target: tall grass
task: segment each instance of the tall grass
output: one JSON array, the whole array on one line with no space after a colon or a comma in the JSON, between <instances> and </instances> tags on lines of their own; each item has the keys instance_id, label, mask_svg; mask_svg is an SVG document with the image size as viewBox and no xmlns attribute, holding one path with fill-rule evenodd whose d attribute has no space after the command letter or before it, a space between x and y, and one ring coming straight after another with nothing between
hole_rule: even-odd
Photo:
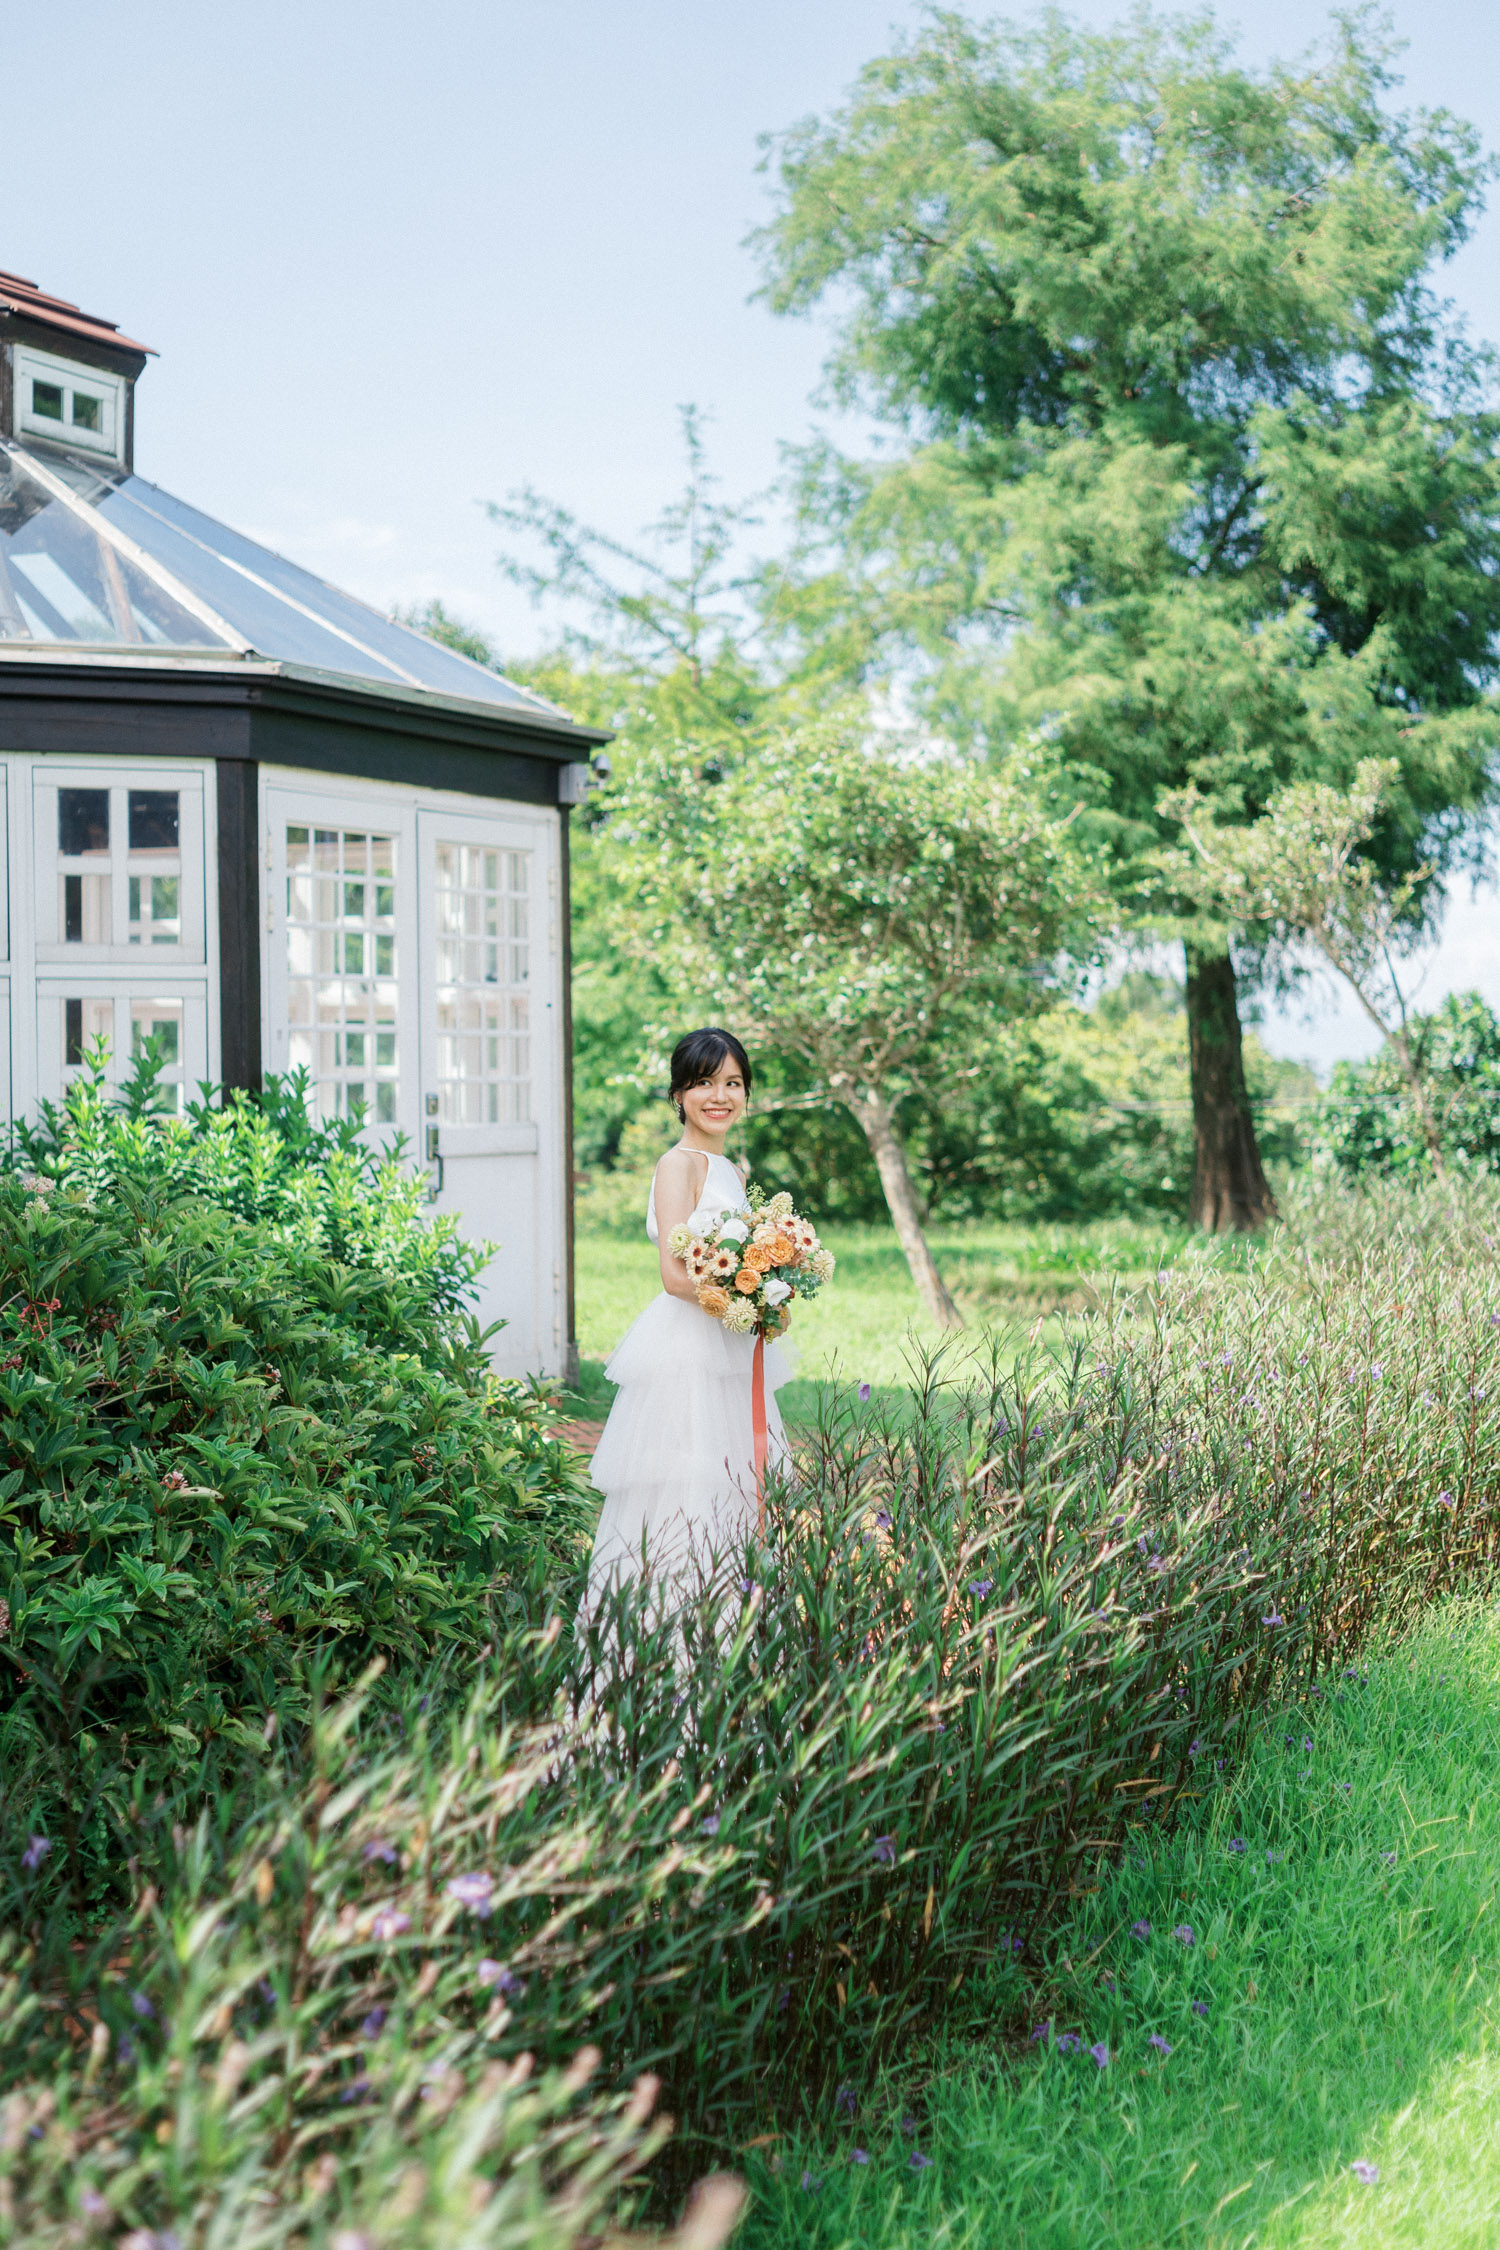
<instances>
[{"instance_id":1,"label":"tall grass","mask_svg":"<svg viewBox=\"0 0 1500 2250\"><path fill-rule=\"evenodd\" d=\"M122 1839L139 1871L136 1921L103 1932L91 1960L56 1945L16 1964L14 2033L0 2065L28 2086L74 2087L81 2048L65 2027L99 2017L115 2042L97 2069L129 2168L161 2121L115 2041L137 1989L173 2033L182 2082L213 2079L235 2039L258 2059L241 2083L287 2145L340 2148L342 2194L363 2195L359 2105L409 2099L411 2056L466 2088L525 2054L557 2070L588 2041L615 2075L658 2073L680 2125L678 2181L898 2059L980 1990L999 2012L1015 2007L1067 1902L1114 1867L1127 1835L1155 1833L1237 1766L1267 1709L1323 1690L1369 1641L1440 1592L1491 1584L1500 1529L1500 1284L1466 1249L1483 1211L1435 1237L1420 1209L1405 1232L1393 1214L1335 1261L1306 1236L1245 1270L1183 1269L1087 1322L1062 1368L1035 1349L927 1359L899 1418L836 1399L771 1501L767 1544L723 1556L683 1600L627 1589L578 1627L572 1588L532 1586L529 1620L501 1627L461 1709L366 1706L318 1721L305 1762L223 1800L173 1838L166 1810L138 1802ZM39 1925L60 1854L14 1866L13 1920ZM157 2209L216 2208L226 2188L153 2186ZM212 1982L193 1986L192 1932L211 1932Z\"/></svg>"}]
</instances>

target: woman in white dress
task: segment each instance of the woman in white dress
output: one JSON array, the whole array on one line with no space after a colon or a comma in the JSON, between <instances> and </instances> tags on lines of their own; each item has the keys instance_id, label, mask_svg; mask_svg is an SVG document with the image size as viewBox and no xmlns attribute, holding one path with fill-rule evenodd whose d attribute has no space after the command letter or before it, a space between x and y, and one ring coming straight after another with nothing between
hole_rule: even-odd
<instances>
[{"instance_id":1,"label":"woman in white dress","mask_svg":"<svg viewBox=\"0 0 1500 2250\"><path fill-rule=\"evenodd\" d=\"M683 1223L705 1233L729 1212L748 1212L743 1175L724 1153L725 1140L748 1106L753 1071L741 1042L727 1031L708 1027L683 1037L672 1055L670 1096L683 1128L681 1140L656 1166L647 1212L647 1234L658 1249L663 1290L637 1319L606 1365L606 1376L619 1387L591 1466L592 1482L605 1496L591 1561L586 1608L591 1612L610 1581L648 1574L657 1585L678 1578L687 1589L712 1556L724 1557L754 1533L757 1517L752 1410L753 1335L731 1333L699 1307L685 1265L668 1247L673 1228ZM769 1468L786 1459L787 1447L773 1392L792 1372L782 1348L771 1342L765 1360Z\"/></svg>"}]
</instances>

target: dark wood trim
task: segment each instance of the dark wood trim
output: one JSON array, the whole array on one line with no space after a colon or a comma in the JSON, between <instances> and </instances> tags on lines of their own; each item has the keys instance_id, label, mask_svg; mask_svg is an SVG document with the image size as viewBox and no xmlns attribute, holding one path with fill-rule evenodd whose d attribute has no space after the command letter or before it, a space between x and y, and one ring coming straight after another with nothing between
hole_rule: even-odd
<instances>
[{"instance_id":1,"label":"dark wood trim","mask_svg":"<svg viewBox=\"0 0 1500 2250\"><path fill-rule=\"evenodd\" d=\"M259 1090L262 1078L258 766L244 759L220 759L216 766L219 951L220 1081L225 1089Z\"/></svg>"},{"instance_id":2,"label":"dark wood trim","mask_svg":"<svg viewBox=\"0 0 1500 2250\"><path fill-rule=\"evenodd\" d=\"M528 755L509 745L498 750L436 740L274 711L257 711L251 717L251 754L258 763L549 806L557 804L559 761L553 755Z\"/></svg>"},{"instance_id":3,"label":"dark wood trim","mask_svg":"<svg viewBox=\"0 0 1500 2250\"><path fill-rule=\"evenodd\" d=\"M560 835L560 928L562 996L562 1057L563 1077L565 1196L565 1319L564 1382L576 1389L580 1376L576 1315L575 1188L571 918L570 807L559 807Z\"/></svg>"}]
</instances>

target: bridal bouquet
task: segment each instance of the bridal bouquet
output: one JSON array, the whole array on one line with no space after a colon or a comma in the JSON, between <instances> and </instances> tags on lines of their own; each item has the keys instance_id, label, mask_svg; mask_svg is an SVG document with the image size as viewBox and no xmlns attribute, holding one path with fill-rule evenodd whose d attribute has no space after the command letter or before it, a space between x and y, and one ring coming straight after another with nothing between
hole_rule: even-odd
<instances>
[{"instance_id":1,"label":"bridal bouquet","mask_svg":"<svg viewBox=\"0 0 1500 2250\"><path fill-rule=\"evenodd\" d=\"M753 1184L747 1191L751 1207L748 1216L729 1214L702 1232L685 1223L671 1230L668 1248L683 1260L693 1281L699 1306L732 1332L774 1335L785 1326L793 1297L811 1298L832 1275L836 1263L810 1222L795 1212L791 1195L782 1192L767 1199Z\"/></svg>"}]
</instances>

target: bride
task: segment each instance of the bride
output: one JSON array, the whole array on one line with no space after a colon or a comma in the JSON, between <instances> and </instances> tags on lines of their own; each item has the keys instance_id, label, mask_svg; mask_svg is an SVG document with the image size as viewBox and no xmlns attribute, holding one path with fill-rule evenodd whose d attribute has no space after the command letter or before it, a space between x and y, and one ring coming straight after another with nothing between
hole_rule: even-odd
<instances>
[{"instance_id":1,"label":"bride","mask_svg":"<svg viewBox=\"0 0 1500 2250\"><path fill-rule=\"evenodd\" d=\"M619 1388L590 1468L593 1483L605 1496L590 1567L586 1609L592 1613L609 1582L649 1575L659 1584L691 1563L742 1546L757 1522L751 1387L754 1336L729 1332L699 1306L686 1267L667 1245L679 1223L705 1232L730 1212L748 1213L743 1173L723 1154L726 1137L747 1109L753 1073L744 1046L728 1031L707 1027L684 1036L672 1053L670 1097L683 1128L681 1139L655 1167L645 1226L658 1251L663 1290L634 1323L606 1365L606 1376ZM791 1373L785 1353L773 1342L766 1350L767 1466L773 1468L788 1456L782 1423L772 1393Z\"/></svg>"}]
</instances>

